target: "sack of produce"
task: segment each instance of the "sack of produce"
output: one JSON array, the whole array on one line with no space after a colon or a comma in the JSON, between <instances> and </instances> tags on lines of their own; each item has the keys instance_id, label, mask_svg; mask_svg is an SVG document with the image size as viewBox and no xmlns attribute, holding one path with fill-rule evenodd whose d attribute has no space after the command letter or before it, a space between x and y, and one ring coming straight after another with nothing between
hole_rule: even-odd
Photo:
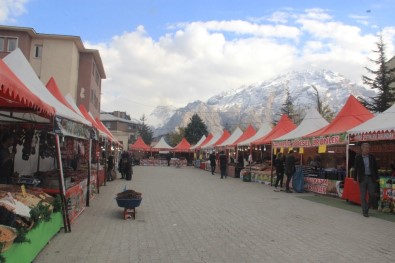
<instances>
[{"instance_id":1,"label":"sack of produce","mask_svg":"<svg viewBox=\"0 0 395 263\"><path fill-rule=\"evenodd\" d=\"M13 243L14 240L17 236L17 232L14 228L2 225L0 225L0 244L3 244L1 248L0 246L0 253L5 251L10 248Z\"/></svg>"}]
</instances>

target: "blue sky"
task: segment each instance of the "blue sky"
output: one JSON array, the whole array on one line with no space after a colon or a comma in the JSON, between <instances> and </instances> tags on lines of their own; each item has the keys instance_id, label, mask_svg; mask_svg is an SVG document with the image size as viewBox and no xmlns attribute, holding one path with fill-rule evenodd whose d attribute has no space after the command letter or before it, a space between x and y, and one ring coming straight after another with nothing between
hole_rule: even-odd
<instances>
[{"instance_id":1,"label":"blue sky","mask_svg":"<svg viewBox=\"0 0 395 263\"><path fill-rule=\"evenodd\" d=\"M305 0L250 1L232 0L208 1L152 0L58 0L0 0L0 24L32 27L39 33L70 35L79 35L87 47L100 49L108 79L103 82L102 109L107 110L125 110L138 119L143 113L147 115L158 105L182 106L197 99L204 100L221 92L229 92L242 86L264 81L291 70L306 68L323 68L336 71L357 83L361 83L361 75L366 73L363 67L368 66L367 57L372 57L371 51L377 38L377 34L381 29L387 46L388 58L394 56L395 30L394 20L395 0L368 1L364 0L321 1Z\"/></svg>"}]
</instances>

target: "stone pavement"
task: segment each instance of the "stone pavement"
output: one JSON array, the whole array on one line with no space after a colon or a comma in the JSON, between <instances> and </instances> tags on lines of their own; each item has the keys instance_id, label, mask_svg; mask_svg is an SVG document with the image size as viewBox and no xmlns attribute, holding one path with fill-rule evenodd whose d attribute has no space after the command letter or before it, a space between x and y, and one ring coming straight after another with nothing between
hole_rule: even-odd
<instances>
[{"instance_id":1,"label":"stone pavement","mask_svg":"<svg viewBox=\"0 0 395 263\"><path fill-rule=\"evenodd\" d=\"M395 224L390 222L371 217L365 218L359 214L297 198L302 194L279 192L274 192L270 186L254 183L244 183L239 179L229 178L221 180L218 175L212 176L208 172L191 167L138 167L134 168L134 177L132 182L118 180L108 183L92 201L90 206L73 224L71 233L59 232L36 259L36 263L71 262L76 263L85 262L229 262L395 262ZM122 209L118 207L114 199L115 195L126 186L144 194L141 206L137 208L136 220L122 220Z\"/></svg>"}]
</instances>

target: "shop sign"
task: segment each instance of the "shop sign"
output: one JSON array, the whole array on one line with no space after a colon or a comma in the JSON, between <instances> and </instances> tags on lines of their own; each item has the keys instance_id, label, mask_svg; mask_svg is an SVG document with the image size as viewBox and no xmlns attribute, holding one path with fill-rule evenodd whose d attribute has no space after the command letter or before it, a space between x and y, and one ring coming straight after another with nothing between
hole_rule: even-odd
<instances>
[{"instance_id":1,"label":"shop sign","mask_svg":"<svg viewBox=\"0 0 395 263\"><path fill-rule=\"evenodd\" d=\"M74 137L84 139L89 139L95 136L91 134L91 129L85 125L80 123L75 122L59 116L56 116L55 119L54 132L66 136Z\"/></svg>"},{"instance_id":2,"label":"shop sign","mask_svg":"<svg viewBox=\"0 0 395 263\"><path fill-rule=\"evenodd\" d=\"M304 189L307 191L321 194L326 195L332 195L341 197L343 192L342 184L342 181L325 179L313 178L308 177L304 177Z\"/></svg>"},{"instance_id":3,"label":"shop sign","mask_svg":"<svg viewBox=\"0 0 395 263\"><path fill-rule=\"evenodd\" d=\"M394 140L395 138L395 132L385 132L383 133L375 133L359 134L351 136L350 137L350 141L354 142L359 141L370 141L389 140Z\"/></svg>"},{"instance_id":4,"label":"shop sign","mask_svg":"<svg viewBox=\"0 0 395 263\"><path fill-rule=\"evenodd\" d=\"M316 147L322 145L334 145L341 144L345 142L345 134L339 134L335 135L331 135L322 137L306 138L293 140L281 141L273 141L273 146L276 147L291 147L295 148L306 147Z\"/></svg>"}]
</instances>

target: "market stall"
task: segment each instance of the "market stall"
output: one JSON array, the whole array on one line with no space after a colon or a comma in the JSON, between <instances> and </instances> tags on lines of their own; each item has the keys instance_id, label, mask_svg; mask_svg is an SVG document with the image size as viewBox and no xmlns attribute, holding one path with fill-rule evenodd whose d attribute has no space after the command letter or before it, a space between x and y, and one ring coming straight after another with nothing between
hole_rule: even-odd
<instances>
[{"instance_id":1,"label":"market stall","mask_svg":"<svg viewBox=\"0 0 395 263\"><path fill-rule=\"evenodd\" d=\"M343 192L343 183L346 176L349 165L348 151L353 150L353 146L349 148L346 131L372 118L373 114L368 111L354 96L350 95L343 107L332 121L331 123L318 130L303 137L302 139L293 141L291 146L304 148L304 164L309 164L305 167L314 166L315 169L306 169L305 174L312 178L308 185L313 185L308 189L323 194L335 195L342 196ZM335 185L337 191L333 190Z\"/></svg>"},{"instance_id":2,"label":"market stall","mask_svg":"<svg viewBox=\"0 0 395 263\"><path fill-rule=\"evenodd\" d=\"M103 157L101 153L103 148L105 148L112 139L110 134L105 130L104 130L102 126L98 124L91 114L90 114L82 104L77 109L85 118L91 122L98 132L99 135L97 139L92 142L92 157L93 165L91 166L93 174L96 174L96 188L99 193L100 186L104 185L106 180L105 172L106 156ZM100 161L100 158L105 159Z\"/></svg>"},{"instance_id":3,"label":"market stall","mask_svg":"<svg viewBox=\"0 0 395 263\"><path fill-rule=\"evenodd\" d=\"M289 149L298 148L300 155L301 159L299 164L301 164L305 156L304 147L298 143L302 138L304 136L320 129L328 125L328 123L318 112L315 108L310 108L307 112L304 118L298 127L292 131L284 135L273 140L273 153L281 152L284 153L284 148L286 153ZM334 188L329 186L333 184L327 180L323 179L318 179L314 172L316 171L317 167L312 165L310 162L304 164L301 168L304 172L304 189L307 191L321 193L324 191L327 192L332 192L324 190L324 188ZM314 157L313 153L309 154ZM308 150L306 150L306 154L308 154Z\"/></svg>"},{"instance_id":4,"label":"market stall","mask_svg":"<svg viewBox=\"0 0 395 263\"><path fill-rule=\"evenodd\" d=\"M200 149L199 147L205 142L207 137L204 134L201 138L195 145L191 146L190 150L192 151L194 155L193 158L193 166L196 168L200 167L200 163L202 158L201 159L200 153ZM208 136L212 136L210 133Z\"/></svg>"},{"instance_id":5,"label":"market stall","mask_svg":"<svg viewBox=\"0 0 395 263\"><path fill-rule=\"evenodd\" d=\"M153 156L149 157L148 159L144 159L140 160L140 165L143 166L168 166L168 159L170 155L170 150L173 148L169 145L168 145L163 136L155 146L151 148L152 150L151 154L152 153L158 153Z\"/></svg>"},{"instance_id":6,"label":"market stall","mask_svg":"<svg viewBox=\"0 0 395 263\"><path fill-rule=\"evenodd\" d=\"M205 170L207 170L206 167L208 156L207 152L204 147L213 143L218 140L221 136L221 133L212 134L210 133L202 144L196 148L195 148L199 154L199 158L200 160L198 168Z\"/></svg>"},{"instance_id":7,"label":"market stall","mask_svg":"<svg viewBox=\"0 0 395 263\"><path fill-rule=\"evenodd\" d=\"M225 141L220 144L219 143L216 147L216 151L219 152L224 151L225 154L227 158L227 176L234 177L235 177L235 160L236 158L235 147L230 145L232 145L243 133L242 131L238 126L232 133Z\"/></svg>"},{"instance_id":8,"label":"market stall","mask_svg":"<svg viewBox=\"0 0 395 263\"><path fill-rule=\"evenodd\" d=\"M7 184L0 184L0 232L2 232L0 239L1 246L0 251L0 259L9 262L30 262L61 227L63 223L59 202L46 194L39 188L30 188ZM55 115L55 109L32 92L1 59L0 62L0 135L2 139L5 134L13 135L12 145L14 156L11 173L16 172L9 183L29 183L33 181L20 177L26 170L31 170L32 156L36 157L42 153L36 152L36 140L29 141L36 128L49 127L51 118ZM15 161L23 160L30 164L25 166L16 166ZM34 160L35 165L41 165ZM42 162L41 166L47 165ZM23 138L18 136L23 134Z\"/></svg>"},{"instance_id":9,"label":"market stall","mask_svg":"<svg viewBox=\"0 0 395 263\"><path fill-rule=\"evenodd\" d=\"M214 150L216 146L222 143L232 135L226 130L223 130L223 134L219 133L213 136L213 138L205 145L202 148L205 152L204 156L205 154L206 161L203 163L201 163L201 168L206 170L209 171L211 170L210 161L208 161L208 155ZM216 172L219 173L219 166L217 163L216 167ZM217 154L217 161L218 163L218 152Z\"/></svg>"},{"instance_id":10,"label":"market stall","mask_svg":"<svg viewBox=\"0 0 395 263\"><path fill-rule=\"evenodd\" d=\"M142 159L146 159L145 157L150 151L151 153L151 147L146 144L145 143L142 138L143 137L139 136L136 141L132 144L129 145L129 151L132 152L132 153L134 157L134 162L140 164Z\"/></svg>"},{"instance_id":11,"label":"market stall","mask_svg":"<svg viewBox=\"0 0 395 263\"><path fill-rule=\"evenodd\" d=\"M382 211L393 212L395 203L395 160L394 156L395 152L395 104L390 107L390 108L367 121L349 130L348 131L350 145L366 142L370 142L370 152L377 158L379 169L380 203L379 208ZM349 177L346 178L343 196L342 198L355 203L360 204L359 189L358 183L353 180L351 173L349 173Z\"/></svg>"},{"instance_id":12,"label":"market stall","mask_svg":"<svg viewBox=\"0 0 395 263\"><path fill-rule=\"evenodd\" d=\"M288 116L284 114L280 119L276 126L268 133L264 136L252 142L250 150L251 153L254 146L256 151L259 150L261 155L258 160L260 160L260 163L247 168L241 171L241 175L250 174L251 178L251 181L256 181L262 183L268 184L272 184L273 180L273 169L272 164L273 158L272 149L271 145L273 140L290 132L296 128L296 125L290 120Z\"/></svg>"},{"instance_id":13,"label":"market stall","mask_svg":"<svg viewBox=\"0 0 395 263\"><path fill-rule=\"evenodd\" d=\"M184 138L182 138L182 139L179 144L178 144L171 150L174 154L174 159L173 157L170 161L170 165L178 167L182 166L186 166L188 165L188 161L192 159L191 156L192 150L190 149L191 147L190 143Z\"/></svg>"},{"instance_id":14,"label":"market stall","mask_svg":"<svg viewBox=\"0 0 395 263\"><path fill-rule=\"evenodd\" d=\"M235 164L234 167L234 177L239 178L241 170L244 168L244 155L242 152L238 151L238 144L247 140L251 138L257 133L253 126L249 125L243 133L235 142L228 146L230 149L234 151ZM243 160L243 161L239 163L239 160Z\"/></svg>"},{"instance_id":15,"label":"market stall","mask_svg":"<svg viewBox=\"0 0 395 263\"><path fill-rule=\"evenodd\" d=\"M48 149L55 148L57 152L54 156L57 162L57 166L53 168L52 172L56 173L57 168L60 172L59 174L61 179L58 184L61 189L58 193L61 194L63 202L62 203L67 206L63 164L62 161L61 148L65 147L63 138L74 138L80 140L89 140L92 135L91 123L61 102L46 88L38 78L36 74L20 50L17 49L4 58L4 61L21 81L35 94L39 96L42 100L51 105L56 109L56 115L51 127L54 135L46 133L41 133L40 136L46 136L42 138L53 144L44 143L42 148L46 147ZM70 228L68 213L65 215L67 223L65 226L67 232ZM41 172L46 172L51 173L49 168L47 171L41 169ZM69 163L65 163L67 168Z\"/></svg>"}]
</instances>

